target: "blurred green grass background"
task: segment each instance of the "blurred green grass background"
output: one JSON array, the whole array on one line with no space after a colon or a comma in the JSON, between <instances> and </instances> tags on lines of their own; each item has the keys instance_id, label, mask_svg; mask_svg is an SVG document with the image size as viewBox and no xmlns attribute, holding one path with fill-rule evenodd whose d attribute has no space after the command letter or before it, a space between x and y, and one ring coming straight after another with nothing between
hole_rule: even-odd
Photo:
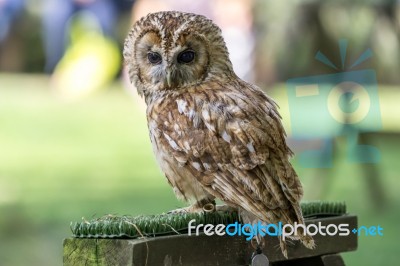
<instances>
[{"instance_id":1,"label":"blurred green grass background","mask_svg":"<svg viewBox=\"0 0 400 266\"><path fill-rule=\"evenodd\" d=\"M147 214L164 212L185 205L177 200L157 166L151 148L146 125L145 114L117 82L112 88L77 102L64 102L51 93L48 77L36 75L20 75L0 74L0 265L62 265L62 239L70 236L69 222L106 214ZM339 158L334 167L334 180L330 180L329 190L324 195L324 199L346 201L349 212L359 215L359 224L369 226L378 224L384 228L384 237L360 237L358 250L344 255L347 265L397 265L397 239L398 231L397 226L400 216L399 169L398 157L400 145L399 135L391 134L376 138L373 143L381 152L382 160L378 165L383 180L386 195L389 200L388 205L378 213L373 210L360 167L345 161L339 140ZM314 169L302 169L294 158L293 162L305 186L305 199L313 199L316 184ZM276 96L287 126L287 107L281 94L277 92ZM384 117L384 126L394 132L398 124L397 119ZM394 102L392 94L389 95L386 100ZM389 107L381 102L382 110ZM328 174L317 178L328 178Z\"/></svg>"}]
</instances>

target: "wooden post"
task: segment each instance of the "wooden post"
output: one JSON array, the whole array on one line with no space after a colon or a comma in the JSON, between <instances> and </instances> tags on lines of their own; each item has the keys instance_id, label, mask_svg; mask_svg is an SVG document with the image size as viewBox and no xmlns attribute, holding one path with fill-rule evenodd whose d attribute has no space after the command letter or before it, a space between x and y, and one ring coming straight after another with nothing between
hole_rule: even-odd
<instances>
[{"instance_id":1,"label":"wooden post","mask_svg":"<svg viewBox=\"0 0 400 266\"><path fill-rule=\"evenodd\" d=\"M158 265L170 266L181 265L195 266L220 265L249 265L252 254L254 250L248 241L242 236L207 236L203 234L199 236L183 234L140 239L106 239L70 238L64 240L64 265L127 265L131 266ZM315 235L316 249L310 251L297 241L288 244L289 261L284 258L279 248L279 243L277 237L265 236L266 244L263 251L273 266L306 265L344 266L344 262L338 253L357 250L357 235L350 232L349 236L329 236ZM307 220L306 224L318 224L320 221L322 225L348 223L350 230L357 227L357 216L344 215L326 218Z\"/></svg>"}]
</instances>

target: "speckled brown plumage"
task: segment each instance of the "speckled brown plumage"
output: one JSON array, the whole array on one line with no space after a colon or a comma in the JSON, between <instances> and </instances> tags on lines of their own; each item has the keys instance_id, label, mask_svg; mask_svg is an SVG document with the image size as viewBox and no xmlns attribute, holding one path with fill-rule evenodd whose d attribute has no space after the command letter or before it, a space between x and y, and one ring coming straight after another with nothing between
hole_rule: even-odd
<instances>
[{"instance_id":1,"label":"speckled brown plumage","mask_svg":"<svg viewBox=\"0 0 400 266\"><path fill-rule=\"evenodd\" d=\"M303 223L299 202L303 193L302 186L289 160L292 153L286 144L285 134L275 102L254 85L245 82L238 78L233 71L228 52L219 28L211 20L199 15L177 12L160 12L148 15L135 23L125 43L124 54L130 77L140 95L144 96L147 106L147 115L150 137L157 160L177 196L193 204L188 211L198 211L205 204L219 198L229 205L239 209L245 220L252 222L259 219L268 223ZM181 63L180 58L184 52L194 53L193 61ZM311 238L301 236L300 240L307 246L311 248L314 244ZM161 58L159 62L150 63L149 54ZM281 240L282 251L286 255L286 244Z\"/></svg>"}]
</instances>

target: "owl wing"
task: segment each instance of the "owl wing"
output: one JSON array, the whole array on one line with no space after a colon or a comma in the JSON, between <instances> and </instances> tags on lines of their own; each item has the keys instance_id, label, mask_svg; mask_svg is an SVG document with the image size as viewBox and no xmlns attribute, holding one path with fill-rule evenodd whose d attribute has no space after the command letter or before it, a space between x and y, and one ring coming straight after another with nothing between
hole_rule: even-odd
<instances>
[{"instance_id":1,"label":"owl wing","mask_svg":"<svg viewBox=\"0 0 400 266\"><path fill-rule=\"evenodd\" d=\"M302 194L302 188L297 176L289 161L289 157L292 153L285 143L285 134L275 102L264 94L259 88L243 82L231 86L216 84L212 84L213 90L201 87L196 88L196 94L176 99L177 109L165 115L165 121L162 129L165 145L163 145L181 166L187 168L206 189L213 195L231 204L242 207L254 213L264 212L268 209L288 209L292 202L298 204Z\"/></svg>"}]
</instances>

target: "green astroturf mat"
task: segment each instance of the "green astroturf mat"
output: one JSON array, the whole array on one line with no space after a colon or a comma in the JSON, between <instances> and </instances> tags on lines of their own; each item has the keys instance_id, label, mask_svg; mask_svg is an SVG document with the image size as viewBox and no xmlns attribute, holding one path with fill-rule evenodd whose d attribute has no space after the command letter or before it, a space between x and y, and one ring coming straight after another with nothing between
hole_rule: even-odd
<instances>
[{"instance_id":1,"label":"green astroturf mat","mask_svg":"<svg viewBox=\"0 0 400 266\"><path fill-rule=\"evenodd\" d=\"M235 212L215 212L213 213L190 213L168 214L133 216L126 216L106 215L102 217L89 220L83 219L79 222L71 222L71 230L74 237L83 238L135 238L143 236L156 236L186 233L189 221L195 219L197 224L214 224L212 225L223 224L227 225L231 223L240 222L240 216ZM346 206L344 202L332 202L316 201L314 202L303 202L301 205L303 216L307 219L318 218L342 215L346 213Z\"/></svg>"}]
</instances>

